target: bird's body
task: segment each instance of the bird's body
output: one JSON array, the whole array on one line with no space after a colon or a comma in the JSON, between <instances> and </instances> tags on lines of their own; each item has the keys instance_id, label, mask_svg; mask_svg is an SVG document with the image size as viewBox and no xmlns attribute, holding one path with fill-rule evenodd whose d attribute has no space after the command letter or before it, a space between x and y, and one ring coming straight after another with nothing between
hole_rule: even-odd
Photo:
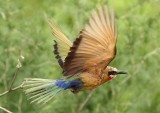
<instances>
[{"instance_id":1,"label":"bird's body","mask_svg":"<svg viewBox=\"0 0 160 113\"><path fill-rule=\"evenodd\" d=\"M96 70L96 72L91 72L93 73L89 72L91 73L87 72L81 73L79 76L80 79L77 80L80 81L83 83L83 87L80 87L80 89L74 89L73 87L73 92L76 92L80 90L91 90L110 80L113 78L109 76L108 75L108 70L107 67L103 75L102 76L101 78L101 72L100 74L101 71L100 70Z\"/></svg>"},{"instance_id":2,"label":"bird's body","mask_svg":"<svg viewBox=\"0 0 160 113\"><path fill-rule=\"evenodd\" d=\"M105 6L94 12L89 20L89 23L85 25L84 29L80 31L78 38L72 43L53 23L49 22L52 29L53 34L56 38L54 46L54 53L57 59L59 64L63 71L64 78L55 80L33 78L25 79L24 86L26 93L31 96L32 102L47 102L56 95L64 90L69 89L74 93L84 90L91 90L110 80L114 78L119 74L126 74L125 72L117 70L117 69L108 65L115 57L116 53L116 49L117 33L116 27L114 19L114 15L113 11L109 12L108 8Z\"/></svg>"}]
</instances>

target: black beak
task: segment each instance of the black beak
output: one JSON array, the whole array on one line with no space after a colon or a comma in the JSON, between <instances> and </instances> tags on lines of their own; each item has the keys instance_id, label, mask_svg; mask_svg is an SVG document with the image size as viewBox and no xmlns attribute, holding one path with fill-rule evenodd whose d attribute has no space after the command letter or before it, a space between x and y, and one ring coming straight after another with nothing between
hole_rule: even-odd
<instances>
[{"instance_id":1,"label":"black beak","mask_svg":"<svg viewBox=\"0 0 160 113\"><path fill-rule=\"evenodd\" d=\"M116 71L117 76L119 74L127 74L127 72L121 71L120 70Z\"/></svg>"},{"instance_id":2,"label":"black beak","mask_svg":"<svg viewBox=\"0 0 160 113\"><path fill-rule=\"evenodd\" d=\"M118 70L116 71L109 71L109 75L114 75L123 74L127 74L127 72L122 71Z\"/></svg>"}]
</instances>

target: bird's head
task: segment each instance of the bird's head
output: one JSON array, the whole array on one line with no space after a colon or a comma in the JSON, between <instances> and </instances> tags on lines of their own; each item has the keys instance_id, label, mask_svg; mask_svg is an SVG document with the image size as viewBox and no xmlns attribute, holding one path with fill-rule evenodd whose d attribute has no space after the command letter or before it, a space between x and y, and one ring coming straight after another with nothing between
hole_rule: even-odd
<instances>
[{"instance_id":1,"label":"bird's head","mask_svg":"<svg viewBox=\"0 0 160 113\"><path fill-rule=\"evenodd\" d=\"M114 67L108 66L108 73L109 77L114 78L118 75L121 74L126 74L128 73L117 69Z\"/></svg>"}]
</instances>

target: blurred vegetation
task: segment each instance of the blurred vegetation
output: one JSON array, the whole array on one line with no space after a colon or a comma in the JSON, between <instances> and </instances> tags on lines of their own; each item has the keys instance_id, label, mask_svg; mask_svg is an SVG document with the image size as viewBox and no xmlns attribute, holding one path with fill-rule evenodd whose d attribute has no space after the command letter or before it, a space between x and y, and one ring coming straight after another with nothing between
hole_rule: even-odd
<instances>
[{"instance_id":1,"label":"blurred vegetation","mask_svg":"<svg viewBox=\"0 0 160 113\"><path fill-rule=\"evenodd\" d=\"M52 52L53 38L50 28L46 20L54 20L61 28L64 33L72 40L74 40L87 21L93 10L103 5L108 4L109 7L114 8L116 16L116 21L118 25L118 39L117 46L118 50L116 59L110 64L129 73L127 76L119 76L115 79L97 88L82 110L81 113L160 113L160 78L159 74L160 68L160 12L160 0L89 0L49 0L45 1L39 0L30 0L26 1L22 0L1 0L0 3L0 92L7 90L9 83L16 68L17 60L20 54L24 56L24 60L21 60L22 66L18 74L18 77L14 86L20 85L25 77L57 78L61 78L61 71L56 61ZM36 105L30 104L22 90L18 90L0 98L0 105L16 113L74 113L78 112L79 106L83 103L90 91L81 92L75 95L68 91L56 97L55 101L51 101L45 105Z\"/></svg>"}]
</instances>

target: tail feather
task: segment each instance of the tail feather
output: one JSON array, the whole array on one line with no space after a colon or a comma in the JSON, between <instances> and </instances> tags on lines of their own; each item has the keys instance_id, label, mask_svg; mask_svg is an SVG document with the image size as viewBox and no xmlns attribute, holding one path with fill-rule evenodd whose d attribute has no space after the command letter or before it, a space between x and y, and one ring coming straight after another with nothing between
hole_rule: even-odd
<instances>
[{"instance_id":1,"label":"tail feather","mask_svg":"<svg viewBox=\"0 0 160 113\"><path fill-rule=\"evenodd\" d=\"M45 79L33 78L26 78L23 86L24 90L25 93L29 96L29 100L32 100L31 103L43 103L41 102L45 103L52 99L54 97L59 93L64 90L63 88L56 86L56 80Z\"/></svg>"},{"instance_id":2,"label":"tail feather","mask_svg":"<svg viewBox=\"0 0 160 113\"><path fill-rule=\"evenodd\" d=\"M39 103L44 102L45 103L49 101L50 100L55 96L61 91L63 90L61 89L57 89L59 90L54 91L53 95L52 93L45 96L41 98L38 102Z\"/></svg>"}]
</instances>

